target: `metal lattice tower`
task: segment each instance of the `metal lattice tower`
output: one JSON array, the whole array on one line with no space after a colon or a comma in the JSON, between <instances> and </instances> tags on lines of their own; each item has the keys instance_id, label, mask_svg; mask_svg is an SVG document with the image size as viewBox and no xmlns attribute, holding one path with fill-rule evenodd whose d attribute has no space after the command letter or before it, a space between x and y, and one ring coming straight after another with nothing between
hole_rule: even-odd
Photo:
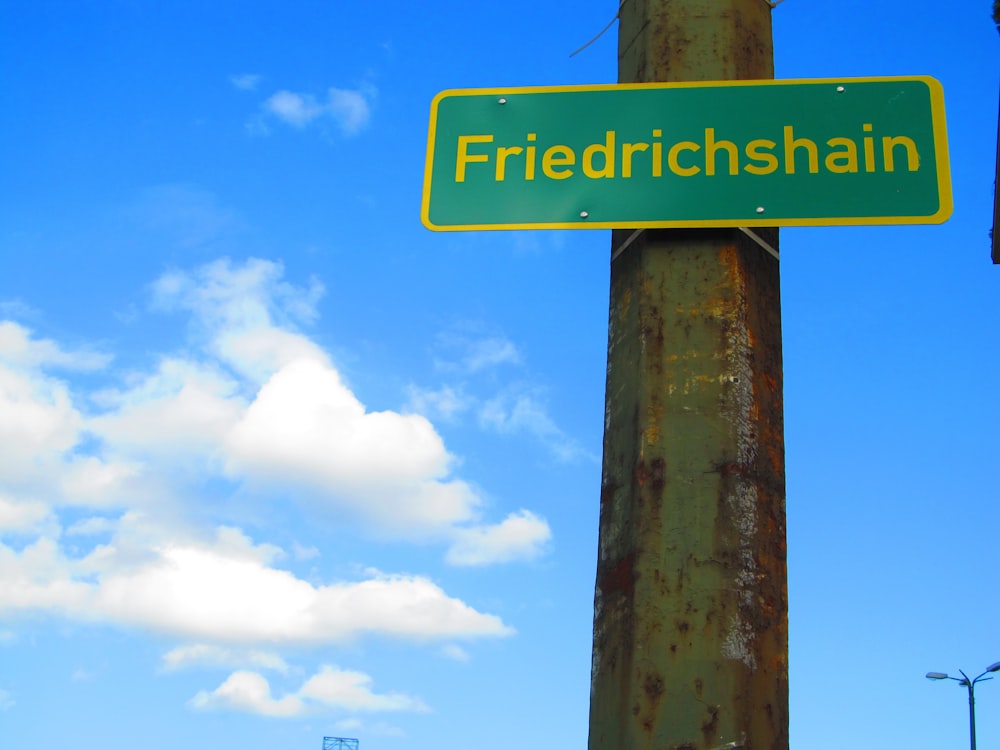
<instances>
[{"instance_id":1,"label":"metal lattice tower","mask_svg":"<svg viewBox=\"0 0 1000 750\"><path fill-rule=\"evenodd\" d=\"M359 740L351 738L327 737L323 737L323 750L358 750L359 746Z\"/></svg>"}]
</instances>

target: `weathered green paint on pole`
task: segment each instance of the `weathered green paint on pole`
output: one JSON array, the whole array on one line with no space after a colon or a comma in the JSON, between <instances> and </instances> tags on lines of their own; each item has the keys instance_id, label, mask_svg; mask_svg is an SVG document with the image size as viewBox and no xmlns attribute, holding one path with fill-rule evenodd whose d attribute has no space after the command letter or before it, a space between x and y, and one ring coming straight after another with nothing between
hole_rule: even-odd
<instances>
[{"instance_id":1,"label":"weathered green paint on pole","mask_svg":"<svg viewBox=\"0 0 1000 750\"><path fill-rule=\"evenodd\" d=\"M781 344L778 261L737 229L675 229L613 232L605 434L590 719L590 750L788 750L787 633ZM625 0L620 9L619 82L765 79L773 77L770 7L764 0ZM761 229L756 232L775 247L778 231Z\"/></svg>"}]
</instances>

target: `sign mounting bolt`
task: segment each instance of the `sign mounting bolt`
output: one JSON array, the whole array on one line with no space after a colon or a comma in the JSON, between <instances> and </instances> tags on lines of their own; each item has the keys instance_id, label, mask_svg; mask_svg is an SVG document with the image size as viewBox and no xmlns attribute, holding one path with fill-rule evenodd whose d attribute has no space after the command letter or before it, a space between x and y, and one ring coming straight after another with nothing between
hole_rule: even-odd
<instances>
[{"instance_id":1,"label":"sign mounting bolt","mask_svg":"<svg viewBox=\"0 0 1000 750\"><path fill-rule=\"evenodd\" d=\"M762 206L758 206L756 209L756 213L761 214L765 212L765 208Z\"/></svg>"},{"instance_id":2,"label":"sign mounting bolt","mask_svg":"<svg viewBox=\"0 0 1000 750\"><path fill-rule=\"evenodd\" d=\"M587 219L589 216L589 212L584 210L585 211L581 211L579 215L581 219Z\"/></svg>"},{"instance_id":3,"label":"sign mounting bolt","mask_svg":"<svg viewBox=\"0 0 1000 750\"><path fill-rule=\"evenodd\" d=\"M845 87L843 85L839 85L836 87L836 91L839 92L843 92L845 91Z\"/></svg>"},{"instance_id":4,"label":"sign mounting bolt","mask_svg":"<svg viewBox=\"0 0 1000 750\"><path fill-rule=\"evenodd\" d=\"M502 105L506 104L507 100L505 97L502 97L498 98L498 102L501 106Z\"/></svg>"}]
</instances>

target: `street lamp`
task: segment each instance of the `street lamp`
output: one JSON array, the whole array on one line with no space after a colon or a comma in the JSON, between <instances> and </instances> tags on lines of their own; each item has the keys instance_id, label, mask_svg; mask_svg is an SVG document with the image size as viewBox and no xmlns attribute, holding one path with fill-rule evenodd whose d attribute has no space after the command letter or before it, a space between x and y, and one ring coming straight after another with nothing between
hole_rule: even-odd
<instances>
[{"instance_id":1,"label":"street lamp","mask_svg":"<svg viewBox=\"0 0 1000 750\"><path fill-rule=\"evenodd\" d=\"M971 750L976 750L975 710L974 691L974 686L979 682L994 679L985 675L1000 671L1000 661L988 666L985 671L976 678L971 679L960 669L959 672L963 678L957 678L941 672L929 672L925 675L928 679L937 680L951 679L957 681L960 685L968 688L969 698Z\"/></svg>"}]
</instances>

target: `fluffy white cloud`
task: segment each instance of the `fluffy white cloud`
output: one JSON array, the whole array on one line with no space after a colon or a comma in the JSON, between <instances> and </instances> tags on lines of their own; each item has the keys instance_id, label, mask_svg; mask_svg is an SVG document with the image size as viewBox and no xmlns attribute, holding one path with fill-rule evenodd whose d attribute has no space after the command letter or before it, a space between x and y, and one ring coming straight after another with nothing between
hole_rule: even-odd
<instances>
[{"instance_id":1,"label":"fluffy white cloud","mask_svg":"<svg viewBox=\"0 0 1000 750\"><path fill-rule=\"evenodd\" d=\"M71 448L79 439L83 421L82 416L73 405L69 390L63 382L29 370L17 370L0 360L0 476L10 480L31 476Z\"/></svg>"},{"instance_id":2,"label":"fluffy white cloud","mask_svg":"<svg viewBox=\"0 0 1000 750\"><path fill-rule=\"evenodd\" d=\"M423 712L428 709L423 702L406 694L393 692L381 694L372 691L372 678L362 672L343 670L325 664L319 672L308 679L297 692L274 698L268 680L258 673L247 671L235 671L213 692L201 691L190 701L193 707L204 710L233 710L275 717L294 717L309 713L324 713L332 710L367 713L409 711Z\"/></svg>"},{"instance_id":3,"label":"fluffy white cloud","mask_svg":"<svg viewBox=\"0 0 1000 750\"><path fill-rule=\"evenodd\" d=\"M456 461L429 420L418 414L368 410L344 383L324 352L295 328L295 321L312 321L323 289L315 280L305 289L283 282L281 265L252 259L242 265L220 260L189 273L176 271L164 275L152 287L157 308L192 313L192 333L201 357L163 356L152 371L131 373L123 386L96 391L91 399L102 411L86 416L75 406L66 383L41 373L0 368L0 457L0 486L21 472L38 481L35 494L57 504L76 504L94 507L166 507L183 487L214 476L261 489L294 487L303 501L364 523L372 532L418 539L450 539L464 526L481 523L482 500L474 487L452 474ZM36 362L69 359L52 343L34 342L21 330L7 326L8 349ZM510 349L503 339L490 339L469 362L504 359ZM99 438L99 447L86 456L74 452L85 434Z\"/></svg>"},{"instance_id":4,"label":"fluffy white cloud","mask_svg":"<svg viewBox=\"0 0 1000 750\"><path fill-rule=\"evenodd\" d=\"M251 259L241 265L222 260L201 267L190 273L177 271L165 274L152 285L154 303L157 309L192 313L192 329L197 343L214 361L198 363L209 374L220 365L233 371L246 382L235 380L230 384L251 392L285 364L297 359L308 359L328 363L328 357L317 345L295 330L295 323L311 323L317 316L316 305L324 293L323 285L313 278L305 288L282 281L283 269L280 263Z\"/></svg>"},{"instance_id":5,"label":"fluffy white cloud","mask_svg":"<svg viewBox=\"0 0 1000 750\"><path fill-rule=\"evenodd\" d=\"M298 692L300 696L331 706L354 712L423 711L428 708L419 700L400 693L375 694L371 689L372 679L366 674L355 671L341 670L331 666L323 666L320 672L309 679Z\"/></svg>"},{"instance_id":6,"label":"fluffy white cloud","mask_svg":"<svg viewBox=\"0 0 1000 750\"><path fill-rule=\"evenodd\" d=\"M234 474L282 482L307 483L328 493L330 502L372 521L385 530L418 533L472 519L480 500L466 482L447 478L453 460L432 425L420 415L402 415L391 411L369 412L341 382L336 371L321 362L300 359L281 368L263 387L227 439L228 469Z\"/></svg>"},{"instance_id":7,"label":"fluffy white cloud","mask_svg":"<svg viewBox=\"0 0 1000 750\"><path fill-rule=\"evenodd\" d=\"M350 90L330 88L328 92L329 100L328 108L330 113L345 134L352 135L358 132L366 126L370 118L370 109L369 98L373 96L375 90L369 87L361 90Z\"/></svg>"},{"instance_id":8,"label":"fluffy white cloud","mask_svg":"<svg viewBox=\"0 0 1000 750\"><path fill-rule=\"evenodd\" d=\"M0 323L0 348L0 490L8 507L4 515L9 523L24 523L27 515L36 519L49 512L39 504L77 504L103 506L121 504L128 480L134 475L134 468L125 463L77 453L76 449L88 435L88 419L76 405L68 383L46 372L47 367L89 369L106 361L106 357L91 354L75 355L64 351L50 341L35 339L27 329L9 322Z\"/></svg>"},{"instance_id":9,"label":"fluffy white cloud","mask_svg":"<svg viewBox=\"0 0 1000 750\"><path fill-rule=\"evenodd\" d=\"M379 533L448 537L453 525L476 520L482 501L469 483L450 475L455 461L430 422L420 415L368 410L346 386L324 352L293 328L294 320L312 320L323 287L314 281L306 291L281 281L281 266L255 259L238 266L222 260L191 273L171 272L153 285L157 306L163 309L194 312L201 346L223 366L243 377L234 381L213 364L163 360L158 370L128 390L101 394L105 406L114 409L92 421L92 427L107 439L126 446L131 460L147 457L153 447L164 453L179 449L191 457L218 459L231 479L267 485L295 486L334 511L362 520Z\"/></svg>"},{"instance_id":10,"label":"fluffy white cloud","mask_svg":"<svg viewBox=\"0 0 1000 750\"><path fill-rule=\"evenodd\" d=\"M495 525L480 526L462 529L456 533L454 541L447 554L447 561L455 565L470 566L486 565L522 559L531 559L540 555L551 538L551 531L546 521L527 510L522 510L509 516L502 522Z\"/></svg>"},{"instance_id":11,"label":"fluffy white cloud","mask_svg":"<svg viewBox=\"0 0 1000 750\"><path fill-rule=\"evenodd\" d=\"M323 113L323 107L317 104L314 98L309 95L302 95L285 90L277 92L265 101L264 106L266 110L293 126L302 127Z\"/></svg>"},{"instance_id":12,"label":"fluffy white cloud","mask_svg":"<svg viewBox=\"0 0 1000 750\"><path fill-rule=\"evenodd\" d=\"M162 663L165 670L172 671L192 667L218 666L233 667L251 667L276 671L283 674L289 672L289 665L281 656L273 652L250 649L241 649L221 646L213 644L192 644L175 648L163 655Z\"/></svg>"},{"instance_id":13,"label":"fluffy white cloud","mask_svg":"<svg viewBox=\"0 0 1000 750\"><path fill-rule=\"evenodd\" d=\"M222 529L212 544L170 541L148 546L149 539L134 539L119 546L119 537L79 560L67 557L52 539L39 539L19 552L0 543L0 612L47 612L95 622L107 621L214 643L264 643L307 644L339 642L370 634L413 640L502 637L514 632L496 616L482 613L446 593L426 577L376 574L364 580L312 584L271 563L283 553L271 545L254 545L236 529ZM171 657L174 662L210 653L181 651Z\"/></svg>"},{"instance_id":14,"label":"fluffy white cloud","mask_svg":"<svg viewBox=\"0 0 1000 750\"><path fill-rule=\"evenodd\" d=\"M247 671L239 671L232 673L223 684L210 693L203 691L198 693L190 702L194 708L205 710L227 709L275 717L294 717L302 714L304 709L302 702L297 696L289 695L276 699L272 697L268 681L260 674Z\"/></svg>"},{"instance_id":15,"label":"fluffy white cloud","mask_svg":"<svg viewBox=\"0 0 1000 750\"><path fill-rule=\"evenodd\" d=\"M18 532L22 533L41 530L42 525L53 520L53 516L48 506L38 501L26 501L18 502L6 499L0 494L0 533L9 532Z\"/></svg>"},{"instance_id":16,"label":"fluffy white cloud","mask_svg":"<svg viewBox=\"0 0 1000 750\"><path fill-rule=\"evenodd\" d=\"M219 458L219 446L245 406L236 382L215 368L175 358L168 358L161 361L155 371L142 377L126 390L106 390L95 395L95 400L108 410L89 420L88 427L117 453L135 458L158 454L161 458L171 454L183 454L185 461L196 455L206 459Z\"/></svg>"},{"instance_id":17,"label":"fluffy white cloud","mask_svg":"<svg viewBox=\"0 0 1000 750\"><path fill-rule=\"evenodd\" d=\"M0 360L24 369L36 369L43 366L52 366L72 370L95 370L105 367L112 360L108 355L89 351L70 352L64 350L55 343L49 340L33 338L30 330L12 321L0 321Z\"/></svg>"},{"instance_id":18,"label":"fluffy white cloud","mask_svg":"<svg viewBox=\"0 0 1000 750\"><path fill-rule=\"evenodd\" d=\"M186 643L163 657L166 668L213 663L231 668L280 669L281 663L267 648L348 641L371 634L420 642L507 636L514 631L495 615L484 613L449 595L426 576L370 573L353 580L303 579L290 565L316 555L315 549L292 546L292 558L273 545L254 543L234 527L205 531L225 514L224 503L210 504L220 486L253 503L277 487L310 514L320 508L379 536L451 544L446 560L455 565L482 565L536 557L552 535L544 520L525 510L493 526L484 517L484 503L472 485L454 473L458 462L426 416L367 408L347 385L327 353L297 327L314 321L323 286L312 280L302 287L285 282L281 265L253 259L244 263L220 261L189 272L169 272L151 286L157 310L186 312L192 320L187 349L160 356L150 367L115 376L114 385L91 391L54 370L105 368L108 356L69 351L12 322L0 323L0 615L37 614L160 632ZM253 678L241 677L211 698L289 712L291 703L272 699ZM504 345L493 343L468 362L501 361L511 356Z\"/></svg>"},{"instance_id":19,"label":"fluffy white cloud","mask_svg":"<svg viewBox=\"0 0 1000 750\"><path fill-rule=\"evenodd\" d=\"M73 563L64 554L54 539L42 536L18 551L0 543L0 616L22 612L54 612L85 620L90 620L90 602L93 586L85 581L72 578Z\"/></svg>"},{"instance_id":20,"label":"fluffy white cloud","mask_svg":"<svg viewBox=\"0 0 1000 750\"><path fill-rule=\"evenodd\" d=\"M302 128L319 119L326 118L331 119L344 134L350 136L359 132L368 124L371 114L371 102L375 95L375 89L369 85L356 90L333 88L328 89L325 102L319 100L311 94L302 94L286 90L280 90L267 99L263 106L266 112L295 127Z\"/></svg>"}]
</instances>

